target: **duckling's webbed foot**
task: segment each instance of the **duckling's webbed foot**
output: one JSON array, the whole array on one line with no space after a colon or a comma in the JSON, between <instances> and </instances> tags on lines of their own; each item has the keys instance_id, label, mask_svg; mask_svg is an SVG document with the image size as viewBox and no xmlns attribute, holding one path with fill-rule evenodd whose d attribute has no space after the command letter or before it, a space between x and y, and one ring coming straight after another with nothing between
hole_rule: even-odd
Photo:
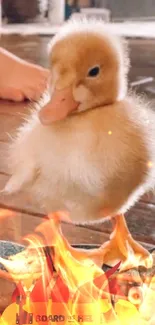
<instances>
[{"instance_id":1,"label":"duckling's webbed foot","mask_svg":"<svg viewBox=\"0 0 155 325\"><path fill-rule=\"evenodd\" d=\"M102 245L95 256L94 255L94 260L101 262L101 257L104 264L114 265L120 261L122 262L121 266L121 270L127 269L141 265L142 265L148 268L151 267L152 260L149 252L136 241L133 238L130 233L123 215L118 215L112 218L111 219L114 229L110 237L110 240Z\"/></svg>"}]
</instances>

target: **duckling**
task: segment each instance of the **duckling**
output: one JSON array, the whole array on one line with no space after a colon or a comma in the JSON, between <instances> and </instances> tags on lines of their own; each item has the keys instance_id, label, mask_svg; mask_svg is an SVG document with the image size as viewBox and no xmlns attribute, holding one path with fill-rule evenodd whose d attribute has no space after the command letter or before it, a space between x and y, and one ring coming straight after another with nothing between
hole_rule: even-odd
<instances>
[{"instance_id":1,"label":"duckling","mask_svg":"<svg viewBox=\"0 0 155 325\"><path fill-rule=\"evenodd\" d=\"M135 255L143 262L148 260L148 252L133 239L127 227L124 214L144 193L153 188L155 181L155 136L154 127L155 115L145 102L135 95L129 94L127 76L129 68L129 60L127 47L124 41L112 33L109 26L100 21L90 20L79 20L75 19L66 23L52 40L49 46L49 60L51 75L49 86L49 98L40 103L25 123L19 128L16 138L10 143L8 164L12 175L5 188L5 192L10 193L16 192L24 188L31 192L45 208L47 213L59 210L64 210L69 212L72 221L78 223L99 222L109 217L114 225L114 230L108 243L104 244L99 250L90 252L90 256L98 256L100 262L119 259L123 262L129 261L131 254Z\"/></svg>"}]
</instances>

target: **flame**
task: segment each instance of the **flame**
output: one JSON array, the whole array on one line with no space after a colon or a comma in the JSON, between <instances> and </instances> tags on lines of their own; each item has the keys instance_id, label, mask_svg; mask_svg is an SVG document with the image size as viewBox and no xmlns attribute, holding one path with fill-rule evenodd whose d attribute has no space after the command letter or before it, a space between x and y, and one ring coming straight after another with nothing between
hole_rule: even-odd
<instances>
[{"instance_id":1,"label":"flame","mask_svg":"<svg viewBox=\"0 0 155 325\"><path fill-rule=\"evenodd\" d=\"M0 262L4 265L8 272L1 270L0 275L15 282L17 286L12 298L12 305L7 308L2 315L0 320L0 324L6 325L15 324L15 320L22 324L30 323L35 325L52 324L90 324L97 325L101 324L120 325L143 325L148 324L148 321L152 321L149 325L155 320L154 304L155 300L155 277L146 278L145 284L137 279L137 287L130 287L126 296L122 285L122 281L126 281L130 286L131 279L129 275L119 274L116 277L116 272L120 264L105 272L91 260L87 251L75 249L71 246L63 235L61 229L61 220L69 220L67 214L60 212L51 215L37 227L34 234L30 234L25 239L29 246L22 252L7 259L0 258ZM14 319L12 324L10 319ZM22 320L16 318L22 317Z\"/></svg>"}]
</instances>

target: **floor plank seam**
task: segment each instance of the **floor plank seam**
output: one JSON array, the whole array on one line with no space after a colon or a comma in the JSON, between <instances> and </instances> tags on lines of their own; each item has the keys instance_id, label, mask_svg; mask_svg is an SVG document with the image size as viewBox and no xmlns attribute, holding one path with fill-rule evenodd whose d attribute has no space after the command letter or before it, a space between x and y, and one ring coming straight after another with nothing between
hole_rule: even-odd
<instances>
[{"instance_id":1,"label":"floor plank seam","mask_svg":"<svg viewBox=\"0 0 155 325\"><path fill-rule=\"evenodd\" d=\"M134 234L134 236L133 237L140 242L144 244L146 244L155 245L155 238L154 241L152 237L150 238L147 237L142 235ZM108 235L112 234L110 233L112 232L107 229L103 229L105 230L103 231L99 229L94 228L94 230L92 227L79 225L79 227L85 228L97 231L97 232L102 233Z\"/></svg>"},{"instance_id":2,"label":"floor plank seam","mask_svg":"<svg viewBox=\"0 0 155 325\"><path fill-rule=\"evenodd\" d=\"M26 214L31 215L35 217L44 218L46 217L46 214L41 213L37 213L30 211L32 210L21 209L23 208L19 209L21 208L16 208L13 206L9 205L9 206L5 204L1 203L0 204L0 209L4 209L14 211L14 212Z\"/></svg>"},{"instance_id":3,"label":"floor plank seam","mask_svg":"<svg viewBox=\"0 0 155 325\"><path fill-rule=\"evenodd\" d=\"M9 177L7 176L11 176L11 175L7 173L2 171L1 173L0 171L0 175L3 175Z\"/></svg>"}]
</instances>

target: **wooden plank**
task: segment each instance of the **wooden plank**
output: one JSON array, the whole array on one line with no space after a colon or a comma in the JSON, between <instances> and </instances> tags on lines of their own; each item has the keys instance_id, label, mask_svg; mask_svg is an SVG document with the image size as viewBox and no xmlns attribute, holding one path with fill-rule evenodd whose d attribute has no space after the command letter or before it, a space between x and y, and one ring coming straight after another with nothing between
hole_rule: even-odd
<instances>
[{"instance_id":1,"label":"wooden plank","mask_svg":"<svg viewBox=\"0 0 155 325\"><path fill-rule=\"evenodd\" d=\"M27 243L23 241L23 237L24 237L31 233L35 233L35 229L44 219L30 215L21 213L17 213L16 215L11 216L7 210L0 209L0 213L1 217L0 222L1 222L0 233L0 240L11 241L26 245ZM78 226L71 224L66 224L62 223L62 231L65 237L66 237L70 244L75 245L85 244L100 245L104 243L109 239L109 235L105 233L83 227ZM149 249L153 247L153 245L142 242L143 246Z\"/></svg>"},{"instance_id":2,"label":"wooden plank","mask_svg":"<svg viewBox=\"0 0 155 325\"><path fill-rule=\"evenodd\" d=\"M51 37L47 36L41 37L33 35L27 35L29 36L23 35L13 35L9 36L5 35L1 35L1 46L23 59L30 62L40 65L44 67L48 67L48 61L47 46L49 42L50 40L51 42Z\"/></svg>"},{"instance_id":3,"label":"wooden plank","mask_svg":"<svg viewBox=\"0 0 155 325\"><path fill-rule=\"evenodd\" d=\"M155 245L155 205L152 205L152 204L139 201L137 204L126 213L126 220L130 231L135 238L137 240ZM97 230L98 231L109 233L111 232L111 223L107 221L103 222L105 223L97 224L93 225L93 229ZM91 228L91 226L88 227Z\"/></svg>"},{"instance_id":4,"label":"wooden plank","mask_svg":"<svg viewBox=\"0 0 155 325\"><path fill-rule=\"evenodd\" d=\"M35 217L35 216L22 213L17 213L11 216L9 211L5 209L0 209L0 216L1 216L0 220L1 224L0 231L0 240L7 240L16 242L23 243L23 237L31 233L34 233L35 229L44 219L39 217ZM67 224L63 223L62 226L62 230L65 236L71 244L101 244L109 239L109 235L107 234L96 231L71 224Z\"/></svg>"},{"instance_id":5,"label":"wooden plank","mask_svg":"<svg viewBox=\"0 0 155 325\"><path fill-rule=\"evenodd\" d=\"M138 240L142 240L155 245L155 205L153 205L149 203L144 203L140 201L133 208L127 212L126 217L130 231L135 235Z\"/></svg>"}]
</instances>

